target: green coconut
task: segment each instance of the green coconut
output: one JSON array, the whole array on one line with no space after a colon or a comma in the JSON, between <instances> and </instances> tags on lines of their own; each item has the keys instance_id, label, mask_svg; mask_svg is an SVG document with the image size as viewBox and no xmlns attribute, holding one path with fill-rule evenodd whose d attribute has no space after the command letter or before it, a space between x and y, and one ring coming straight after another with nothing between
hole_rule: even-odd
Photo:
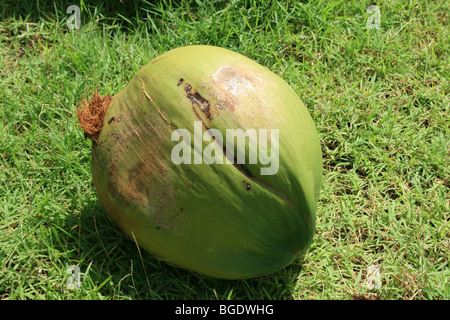
<instances>
[{"instance_id":1,"label":"green coconut","mask_svg":"<svg viewBox=\"0 0 450 320\"><path fill-rule=\"evenodd\" d=\"M291 264L296 258L305 254L312 241L315 228L315 216L322 176L322 158L318 135L311 117L301 100L290 86L278 76L249 58L229 50L211 46L186 46L169 51L146 64L115 97L97 97L79 114L80 122L86 133L93 140L92 169L94 184L100 201L108 215L121 229L147 251L170 264L216 278L237 279L257 277L275 272Z\"/></svg>"}]
</instances>

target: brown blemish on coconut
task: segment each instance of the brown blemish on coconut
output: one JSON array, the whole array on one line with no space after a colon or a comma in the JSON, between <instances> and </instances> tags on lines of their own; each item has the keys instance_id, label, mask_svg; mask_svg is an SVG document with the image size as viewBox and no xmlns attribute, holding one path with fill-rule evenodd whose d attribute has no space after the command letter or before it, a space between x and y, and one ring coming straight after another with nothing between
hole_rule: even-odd
<instances>
[{"instance_id":1,"label":"brown blemish on coconut","mask_svg":"<svg viewBox=\"0 0 450 320\"><path fill-rule=\"evenodd\" d=\"M258 82L243 68L235 66L220 66L215 73L212 78L215 88L215 97L217 102L214 106L215 109L226 110L230 112L234 112L239 100L243 96L248 95L249 92L253 92Z\"/></svg>"},{"instance_id":2,"label":"brown blemish on coconut","mask_svg":"<svg viewBox=\"0 0 450 320\"><path fill-rule=\"evenodd\" d=\"M144 83L141 79L142 90L147 99L157 108L158 112L163 120L168 124L170 128L172 128L171 124L167 118L164 115L159 107L150 95L146 92Z\"/></svg>"},{"instance_id":3,"label":"brown blemish on coconut","mask_svg":"<svg viewBox=\"0 0 450 320\"><path fill-rule=\"evenodd\" d=\"M151 144L143 144L141 139L146 135L146 129L139 122L133 122L133 119L125 116L123 121L131 128L124 134L113 136L114 144L116 147L112 155L108 171L109 180L108 183L109 192L114 194L113 198L117 200L121 207L131 207L145 215L149 215L154 223L160 228L168 229L172 231L176 230L179 223L178 218L179 214L177 209L173 206L175 193L171 181L169 168L165 163L164 154L164 149L157 143L153 143L147 140Z\"/></svg>"},{"instance_id":4,"label":"brown blemish on coconut","mask_svg":"<svg viewBox=\"0 0 450 320\"><path fill-rule=\"evenodd\" d=\"M161 175L163 176L167 174L163 168L156 166L149 167L150 159L145 159L142 161L137 161L134 165L119 172L118 163L123 165L123 161L114 160L109 167L110 179L108 185L111 192L115 193L114 198L118 199L122 203L127 207L133 207L146 214L150 214L153 221L157 226L169 229L173 229L174 225L169 223L166 215L167 204L172 202L173 196L173 192L170 190L169 185L166 181L159 182L155 177Z\"/></svg>"},{"instance_id":5,"label":"brown blemish on coconut","mask_svg":"<svg viewBox=\"0 0 450 320\"><path fill-rule=\"evenodd\" d=\"M247 191L250 191L252 188L251 184L244 180L242 181Z\"/></svg>"},{"instance_id":6,"label":"brown blemish on coconut","mask_svg":"<svg viewBox=\"0 0 450 320\"><path fill-rule=\"evenodd\" d=\"M104 119L106 111L113 97L108 95L104 96L99 95L98 93L94 93L94 94L90 100L85 99L81 101L76 113L81 127L84 131L85 138L89 138L97 145L99 136L104 124Z\"/></svg>"},{"instance_id":7,"label":"brown blemish on coconut","mask_svg":"<svg viewBox=\"0 0 450 320\"><path fill-rule=\"evenodd\" d=\"M250 75L249 71L241 67L233 66L221 66L216 72L213 77L213 80L217 87L223 90L227 93L238 97L239 95L249 91L254 91L256 86L258 86L256 79Z\"/></svg>"},{"instance_id":8,"label":"brown blemish on coconut","mask_svg":"<svg viewBox=\"0 0 450 320\"><path fill-rule=\"evenodd\" d=\"M185 88L186 96L191 102L193 106L197 106L206 116L209 120L212 120L213 118L211 114L210 105L209 101L206 99L198 92L188 83L186 83Z\"/></svg>"},{"instance_id":9,"label":"brown blemish on coconut","mask_svg":"<svg viewBox=\"0 0 450 320\"><path fill-rule=\"evenodd\" d=\"M117 123L121 121L122 119L122 115L118 117L114 116L109 119L108 124L115 123Z\"/></svg>"}]
</instances>

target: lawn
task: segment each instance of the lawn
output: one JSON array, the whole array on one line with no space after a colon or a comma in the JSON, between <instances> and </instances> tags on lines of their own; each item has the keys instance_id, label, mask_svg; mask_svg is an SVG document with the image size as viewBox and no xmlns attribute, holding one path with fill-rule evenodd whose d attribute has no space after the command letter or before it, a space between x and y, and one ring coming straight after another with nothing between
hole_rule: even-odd
<instances>
[{"instance_id":1,"label":"lawn","mask_svg":"<svg viewBox=\"0 0 450 320\"><path fill-rule=\"evenodd\" d=\"M450 299L450 170L449 31L448 22L449 2L444 0L330 1L268 1L246 0L222 1L118 1L80 1L80 29L74 28L66 1L22 1L2 0L0 13L0 299L388 299ZM305 256L279 272L256 279L233 281L212 279L170 266L141 250L114 225L100 205L93 185L90 165L91 141L85 139L77 122L76 109L79 102L97 91L101 94L117 94L141 67L155 57L173 48L193 44L206 44L224 47L248 56L282 77L304 101L315 122L322 144L324 177L317 213L316 232L311 248ZM380 268L380 282L375 288L368 286L368 269L373 266ZM380 24L372 18L376 11L367 13L368 5L378 5ZM81 276L79 284L74 277L73 271Z\"/></svg>"}]
</instances>

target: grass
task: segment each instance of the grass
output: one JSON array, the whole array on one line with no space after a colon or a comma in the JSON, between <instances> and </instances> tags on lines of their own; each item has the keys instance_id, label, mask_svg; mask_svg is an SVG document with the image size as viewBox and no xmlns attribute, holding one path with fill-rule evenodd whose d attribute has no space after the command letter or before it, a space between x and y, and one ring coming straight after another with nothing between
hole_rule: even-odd
<instances>
[{"instance_id":1,"label":"grass","mask_svg":"<svg viewBox=\"0 0 450 320\"><path fill-rule=\"evenodd\" d=\"M449 113L449 56L448 1L420 1L261 1L253 0L215 1L111 1L81 2L81 30L67 29L67 4L63 1L3 1L0 11L0 241L0 299L385 299L450 299L450 218ZM313 117L320 135L324 159L324 181L317 213L317 229L313 244L306 256L276 274L252 280L234 281L215 280L172 267L139 250L134 242L125 237L106 215L97 200L90 171L90 142L84 139L75 116L76 103L97 89L102 94L117 94L144 64L170 48L191 44L211 44L235 50L263 64L287 81L304 101ZM366 8L374 2L381 8L381 29L368 29ZM381 271L381 289L367 289L367 267L377 265ZM81 269L81 289L70 289L68 268L73 265Z\"/></svg>"}]
</instances>

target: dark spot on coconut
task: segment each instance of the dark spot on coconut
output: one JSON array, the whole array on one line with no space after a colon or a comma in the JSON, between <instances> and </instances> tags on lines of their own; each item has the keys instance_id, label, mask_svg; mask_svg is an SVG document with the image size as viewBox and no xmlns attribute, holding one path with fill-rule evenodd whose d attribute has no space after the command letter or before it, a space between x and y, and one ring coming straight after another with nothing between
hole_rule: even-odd
<instances>
[{"instance_id":1,"label":"dark spot on coconut","mask_svg":"<svg viewBox=\"0 0 450 320\"><path fill-rule=\"evenodd\" d=\"M310 218L306 215L305 214L305 219L308 224L309 226L310 224Z\"/></svg>"},{"instance_id":2,"label":"dark spot on coconut","mask_svg":"<svg viewBox=\"0 0 450 320\"><path fill-rule=\"evenodd\" d=\"M184 81L184 79L182 78L180 78L177 84L177 86L180 86Z\"/></svg>"},{"instance_id":3,"label":"dark spot on coconut","mask_svg":"<svg viewBox=\"0 0 450 320\"><path fill-rule=\"evenodd\" d=\"M186 83L185 87L186 97L190 100L193 105L199 107L200 110L205 114L208 119L212 120L213 118L210 112L210 104L208 100L202 97L200 93L199 93L194 89L192 87L189 83Z\"/></svg>"},{"instance_id":4,"label":"dark spot on coconut","mask_svg":"<svg viewBox=\"0 0 450 320\"><path fill-rule=\"evenodd\" d=\"M117 118L114 116L108 121L108 124L120 122L122 118L122 115Z\"/></svg>"},{"instance_id":5,"label":"dark spot on coconut","mask_svg":"<svg viewBox=\"0 0 450 320\"><path fill-rule=\"evenodd\" d=\"M244 180L242 181L244 185L245 186L247 191L250 191L252 188L251 184L247 182Z\"/></svg>"}]
</instances>

